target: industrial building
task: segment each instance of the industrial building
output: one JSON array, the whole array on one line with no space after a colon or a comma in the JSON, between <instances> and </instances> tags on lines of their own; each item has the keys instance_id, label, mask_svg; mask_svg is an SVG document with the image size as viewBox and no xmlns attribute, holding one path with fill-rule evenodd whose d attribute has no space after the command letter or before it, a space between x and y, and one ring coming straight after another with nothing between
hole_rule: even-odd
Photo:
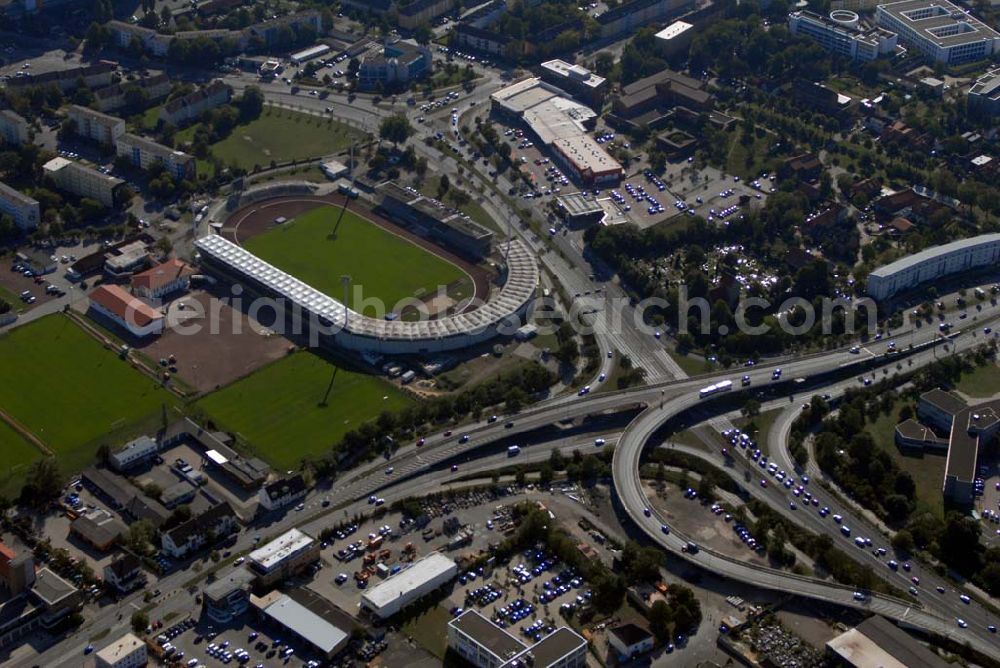
<instances>
[{"instance_id":1,"label":"industrial building","mask_svg":"<svg viewBox=\"0 0 1000 668\"><path fill-rule=\"evenodd\" d=\"M163 333L164 316L144 302L130 294L118 285L106 284L99 286L91 292L89 296L91 309L104 316L136 337L141 338Z\"/></svg>"},{"instance_id":2,"label":"industrial building","mask_svg":"<svg viewBox=\"0 0 1000 668\"><path fill-rule=\"evenodd\" d=\"M874 615L857 626L835 637L826 644L827 656L838 666L849 668L945 668L950 665L905 632L883 617Z\"/></svg>"},{"instance_id":3,"label":"industrial building","mask_svg":"<svg viewBox=\"0 0 1000 668\"><path fill-rule=\"evenodd\" d=\"M379 88L408 87L411 83L429 76L432 69L432 56L429 48L410 40L387 41L381 51L374 53L370 52L363 57L358 73L358 85L363 90L373 90Z\"/></svg>"},{"instance_id":4,"label":"industrial building","mask_svg":"<svg viewBox=\"0 0 1000 668\"><path fill-rule=\"evenodd\" d=\"M542 79L568 92L578 99L589 105L599 107L603 100L609 88L607 79L597 75L580 65L574 64L558 59L554 59L542 63L540 67Z\"/></svg>"},{"instance_id":5,"label":"industrial building","mask_svg":"<svg viewBox=\"0 0 1000 668\"><path fill-rule=\"evenodd\" d=\"M969 90L968 99L968 104L970 108L992 116L1000 114L1000 69L994 69L979 77Z\"/></svg>"},{"instance_id":6,"label":"industrial building","mask_svg":"<svg viewBox=\"0 0 1000 668\"><path fill-rule=\"evenodd\" d=\"M283 639L287 633L307 644L314 650L327 659L333 658L349 644L352 629L346 616L335 609L333 605L321 597L303 589L297 589L287 593L275 590L262 597L251 596L250 600L258 615L265 623L281 630Z\"/></svg>"},{"instance_id":7,"label":"industrial building","mask_svg":"<svg viewBox=\"0 0 1000 668\"><path fill-rule=\"evenodd\" d=\"M154 163L160 163L173 178L179 180L196 178L196 161L194 157L188 154L132 133L123 133L117 139L115 146L117 155L125 158L136 167L147 171Z\"/></svg>"},{"instance_id":8,"label":"industrial building","mask_svg":"<svg viewBox=\"0 0 1000 668\"><path fill-rule=\"evenodd\" d=\"M457 564L451 559L437 552L432 552L363 593L361 599L361 610L379 619L388 619L407 606L415 602L427 594L438 589L455 578L458 570Z\"/></svg>"},{"instance_id":9,"label":"industrial building","mask_svg":"<svg viewBox=\"0 0 1000 668\"><path fill-rule=\"evenodd\" d=\"M320 544L312 537L296 528L292 528L277 538L250 553L247 560L249 569L255 576L259 586L266 587L298 573L306 566L320 559Z\"/></svg>"},{"instance_id":10,"label":"industrial building","mask_svg":"<svg viewBox=\"0 0 1000 668\"><path fill-rule=\"evenodd\" d=\"M52 179L58 188L81 198L90 198L109 208L115 208L121 203L122 195L126 190L126 185L125 181L63 157L56 157L43 164L43 170L45 175Z\"/></svg>"},{"instance_id":11,"label":"industrial building","mask_svg":"<svg viewBox=\"0 0 1000 668\"><path fill-rule=\"evenodd\" d=\"M791 33L808 37L828 51L856 62L871 62L880 57L893 55L897 49L898 36L894 32L881 28L865 28L861 26L859 17L856 13L846 10L833 10L828 17L806 10L791 12L788 17L788 26Z\"/></svg>"},{"instance_id":12,"label":"industrial building","mask_svg":"<svg viewBox=\"0 0 1000 668\"><path fill-rule=\"evenodd\" d=\"M325 44L319 44L291 54L289 60L294 64L301 64L327 54L331 49L329 45Z\"/></svg>"},{"instance_id":13,"label":"industrial building","mask_svg":"<svg viewBox=\"0 0 1000 668\"><path fill-rule=\"evenodd\" d=\"M904 44L917 50L933 62L952 65L989 58L1000 51L1000 34L961 7L947 0L903 0L899 2L877 5L876 10L876 19L879 26L896 33Z\"/></svg>"},{"instance_id":14,"label":"industrial building","mask_svg":"<svg viewBox=\"0 0 1000 668\"><path fill-rule=\"evenodd\" d=\"M152 439L144 435L135 439L110 455L109 460L111 467L118 471L123 471L131 467L145 462L153 458L159 450L158 444Z\"/></svg>"},{"instance_id":15,"label":"industrial building","mask_svg":"<svg viewBox=\"0 0 1000 668\"><path fill-rule=\"evenodd\" d=\"M429 237L436 242L455 250L476 260L480 260L490 253L493 237L493 232L472 220L462 212L448 207L436 200L427 197L412 188L399 186L396 182L387 182L377 187L380 198L380 207L393 221L409 227L413 230Z\"/></svg>"},{"instance_id":16,"label":"industrial building","mask_svg":"<svg viewBox=\"0 0 1000 668\"><path fill-rule=\"evenodd\" d=\"M579 182L589 185L617 184L624 172L623 168L589 133L596 123L597 114L591 109L567 98L562 90L535 78L528 78L491 94L492 109L495 113L523 122L531 131L540 144L546 147L561 166Z\"/></svg>"},{"instance_id":17,"label":"industrial building","mask_svg":"<svg viewBox=\"0 0 1000 668\"><path fill-rule=\"evenodd\" d=\"M0 112L0 137L6 145L19 146L26 143L30 140L30 126L26 120L22 116L10 109L2 109Z\"/></svg>"},{"instance_id":18,"label":"industrial building","mask_svg":"<svg viewBox=\"0 0 1000 668\"><path fill-rule=\"evenodd\" d=\"M582 668L586 665L587 651L587 641L569 628L561 627L530 646L523 643L516 637L495 624L475 610L468 610L448 623L448 647L477 668L515 668L523 666L534 668Z\"/></svg>"},{"instance_id":19,"label":"industrial building","mask_svg":"<svg viewBox=\"0 0 1000 668\"><path fill-rule=\"evenodd\" d=\"M103 145L114 146L116 141L125 131L125 121L120 118L113 116L78 105L70 105L68 114L68 118L74 125L74 131L76 135Z\"/></svg>"},{"instance_id":20,"label":"industrial building","mask_svg":"<svg viewBox=\"0 0 1000 668\"><path fill-rule=\"evenodd\" d=\"M9 215L17 228L23 231L29 231L37 228L40 220L40 205L38 201L3 183L0 183L0 214Z\"/></svg>"},{"instance_id":21,"label":"industrial building","mask_svg":"<svg viewBox=\"0 0 1000 668\"><path fill-rule=\"evenodd\" d=\"M282 300L290 306L299 306L307 319L314 318L322 328L319 340L351 350L369 351L385 354L424 354L464 348L516 330L532 307L539 279L539 270L533 253L518 240L509 241L506 255L506 280L499 292L475 310L432 320L412 321L376 319L346 309L342 303L258 258L248 251L219 235L210 235L196 240L195 244L204 266L230 279L240 280L245 288L257 293Z\"/></svg>"},{"instance_id":22,"label":"industrial building","mask_svg":"<svg viewBox=\"0 0 1000 668\"><path fill-rule=\"evenodd\" d=\"M157 299L177 291L185 291L189 288L191 277L195 273L193 268L186 263L176 258L171 258L130 278L131 288L136 295L149 299Z\"/></svg>"},{"instance_id":23,"label":"industrial building","mask_svg":"<svg viewBox=\"0 0 1000 668\"><path fill-rule=\"evenodd\" d=\"M206 615L212 620L221 624L227 623L247 610L250 604L250 588L255 576L247 568L237 567L219 576L216 580L204 587L202 594L203 605Z\"/></svg>"},{"instance_id":24,"label":"industrial building","mask_svg":"<svg viewBox=\"0 0 1000 668\"><path fill-rule=\"evenodd\" d=\"M126 524L109 512L100 508L92 508L71 522L69 531L71 535L77 537L100 552L106 552L113 547L127 530Z\"/></svg>"},{"instance_id":25,"label":"industrial building","mask_svg":"<svg viewBox=\"0 0 1000 668\"><path fill-rule=\"evenodd\" d=\"M111 644L97 652L95 656L97 668L140 668L148 664L147 649L145 642L132 633L128 633Z\"/></svg>"},{"instance_id":26,"label":"industrial building","mask_svg":"<svg viewBox=\"0 0 1000 668\"><path fill-rule=\"evenodd\" d=\"M956 241L946 244L925 249L873 270L868 277L867 292L875 300L885 300L900 292L914 288L923 283L953 274L996 265L1000 258L1000 233L993 233Z\"/></svg>"}]
</instances>

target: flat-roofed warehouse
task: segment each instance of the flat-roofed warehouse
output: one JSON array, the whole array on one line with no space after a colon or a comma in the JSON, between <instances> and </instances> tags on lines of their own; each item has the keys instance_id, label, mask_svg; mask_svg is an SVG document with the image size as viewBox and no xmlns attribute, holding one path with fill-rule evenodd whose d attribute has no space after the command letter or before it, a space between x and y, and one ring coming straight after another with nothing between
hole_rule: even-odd
<instances>
[{"instance_id":1,"label":"flat-roofed warehouse","mask_svg":"<svg viewBox=\"0 0 1000 668\"><path fill-rule=\"evenodd\" d=\"M828 642L826 646L828 654L841 665L853 668L946 668L948 664L909 635L881 616L874 615L857 626L841 634Z\"/></svg>"},{"instance_id":2,"label":"flat-roofed warehouse","mask_svg":"<svg viewBox=\"0 0 1000 668\"><path fill-rule=\"evenodd\" d=\"M527 246L515 238L506 245L506 279L502 287L477 309L433 320L410 321L378 319L347 310L342 303L259 258L243 248L219 235L209 235L195 241L203 266L217 271L225 277L242 281L244 287L259 294L283 300L286 307L297 306L308 323L314 318L324 329L320 331L320 342L333 344L349 350L365 350L387 354L423 354L461 349L506 333L512 336L532 307L539 280L539 271L535 256Z\"/></svg>"},{"instance_id":3,"label":"flat-roofed warehouse","mask_svg":"<svg viewBox=\"0 0 1000 668\"><path fill-rule=\"evenodd\" d=\"M255 608L262 619L301 639L329 660L346 647L350 640L350 627L346 630L340 627L342 617L329 602L316 595L310 595L309 590L298 589L288 593L275 590L262 597L251 596L251 605Z\"/></svg>"},{"instance_id":4,"label":"flat-roofed warehouse","mask_svg":"<svg viewBox=\"0 0 1000 668\"><path fill-rule=\"evenodd\" d=\"M437 552L433 552L368 590L361 596L361 609L380 619L388 619L410 604L454 579L457 574L457 564L451 559Z\"/></svg>"},{"instance_id":5,"label":"flat-roofed warehouse","mask_svg":"<svg viewBox=\"0 0 1000 668\"><path fill-rule=\"evenodd\" d=\"M579 193L574 193L566 195L559 196L556 201L566 220L572 224L587 224L600 221L605 215L604 209L595 198L588 198Z\"/></svg>"}]
</instances>

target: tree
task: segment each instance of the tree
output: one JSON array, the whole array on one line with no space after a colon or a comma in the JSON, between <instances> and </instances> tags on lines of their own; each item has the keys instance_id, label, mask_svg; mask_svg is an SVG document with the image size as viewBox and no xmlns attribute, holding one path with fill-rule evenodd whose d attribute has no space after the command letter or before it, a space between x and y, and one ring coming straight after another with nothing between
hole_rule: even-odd
<instances>
[{"instance_id":1,"label":"tree","mask_svg":"<svg viewBox=\"0 0 1000 668\"><path fill-rule=\"evenodd\" d=\"M414 129L407 119L404 114L396 114L383 119L379 128L379 138L391 141L395 147L404 142L414 133Z\"/></svg>"},{"instance_id":2,"label":"tree","mask_svg":"<svg viewBox=\"0 0 1000 668\"><path fill-rule=\"evenodd\" d=\"M662 644L670 641L671 635L672 613L666 602L662 599L658 599L652 604L647 615L650 631Z\"/></svg>"},{"instance_id":3,"label":"tree","mask_svg":"<svg viewBox=\"0 0 1000 668\"><path fill-rule=\"evenodd\" d=\"M908 529L901 529L895 533L891 541L892 547L902 554L910 554L914 548L914 541L913 536Z\"/></svg>"},{"instance_id":4,"label":"tree","mask_svg":"<svg viewBox=\"0 0 1000 668\"><path fill-rule=\"evenodd\" d=\"M147 555L151 552L152 542L156 532L156 529L148 519L143 519L132 523L128 528L122 540L124 546L133 552L140 555Z\"/></svg>"},{"instance_id":5,"label":"tree","mask_svg":"<svg viewBox=\"0 0 1000 668\"><path fill-rule=\"evenodd\" d=\"M433 37L433 33L429 25L425 22L421 22L414 30L414 38L417 43L425 45L429 43Z\"/></svg>"},{"instance_id":6,"label":"tree","mask_svg":"<svg viewBox=\"0 0 1000 668\"><path fill-rule=\"evenodd\" d=\"M760 413L760 402L754 399L748 399L741 409L741 414L748 419L756 418Z\"/></svg>"},{"instance_id":7,"label":"tree","mask_svg":"<svg viewBox=\"0 0 1000 668\"><path fill-rule=\"evenodd\" d=\"M149 625L149 619L147 614L141 610L133 613L131 617L131 627L136 634L143 634Z\"/></svg>"},{"instance_id":8,"label":"tree","mask_svg":"<svg viewBox=\"0 0 1000 668\"><path fill-rule=\"evenodd\" d=\"M59 497L64 484L64 478L58 467L54 457L45 457L33 463L27 472L20 500L22 504L40 508Z\"/></svg>"}]
</instances>

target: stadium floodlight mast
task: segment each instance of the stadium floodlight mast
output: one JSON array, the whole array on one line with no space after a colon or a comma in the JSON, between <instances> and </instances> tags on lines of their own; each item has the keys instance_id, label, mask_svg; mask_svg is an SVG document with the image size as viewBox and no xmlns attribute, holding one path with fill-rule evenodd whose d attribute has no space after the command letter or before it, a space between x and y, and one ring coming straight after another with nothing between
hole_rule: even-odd
<instances>
[{"instance_id":1,"label":"stadium floodlight mast","mask_svg":"<svg viewBox=\"0 0 1000 668\"><path fill-rule=\"evenodd\" d=\"M344 293L344 328L346 331L348 324L349 304L349 295L351 276L346 274L341 276L341 283L343 287Z\"/></svg>"}]
</instances>

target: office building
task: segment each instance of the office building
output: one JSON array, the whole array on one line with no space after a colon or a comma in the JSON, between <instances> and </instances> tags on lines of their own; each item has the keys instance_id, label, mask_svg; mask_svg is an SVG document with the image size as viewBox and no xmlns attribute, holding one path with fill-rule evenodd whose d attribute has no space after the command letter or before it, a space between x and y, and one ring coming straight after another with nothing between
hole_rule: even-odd
<instances>
[{"instance_id":1,"label":"office building","mask_svg":"<svg viewBox=\"0 0 1000 668\"><path fill-rule=\"evenodd\" d=\"M131 295L118 285L107 284L99 286L89 294L90 308L95 312L107 318L136 337L140 338L161 334L163 329L164 316L159 312L137 298Z\"/></svg>"},{"instance_id":2,"label":"office building","mask_svg":"<svg viewBox=\"0 0 1000 668\"><path fill-rule=\"evenodd\" d=\"M900 41L921 53L932 62L953 65L989 58L1000 51L1000 34L967 11L947 0L903 0L899 2L877 5L876 10L876 19L879 26L898 34Z\"/></svg>"},{"instance_id":3,"label":"office building","mask_svg":"<svg viewBox=\"0 0 1000 668\"><path fill-rule=\"evenodd\" d=\"M805 10L789 13L788 20L789 31L794 34L808 37L828 51L856 62L870 62L880 57L893 55L896 51L898 38L895 32L881 28L863 29L860 25L858 16L852 12L845 10L834 11L827 17Z\"/></svg>"},{"instance_id":4,"label":"office building","mask_svg":"<svg viewBox=\"0 0 1000 668\"><path fill-rule=\"evenodd\" d=\"M247 568L237 567L220 576L213 582L204 587L202 594L203 605L206 615L212 620L221 624L226 624L247 610L250 604L250 588L255 577Z\"/></svg>"},{"instance_id":5,"label":"office building","mask_svg":"<svg viewBox=\"0 0 1000 668\"><path fill-rule=\"evenodd\" d=\"M124 594L139 588L145 583L145 577L141 569L141 560L132 553L124 553L103 568L104 581L108 586L112 587L120 594Z\"/></svg>"},{"instance_id":6,"label":"office building","mask_svg":"<svg viewBox=\"0 0 1000 668\"><path fill-rule=\"evenodd\" d=\"M160 119L165 123L169 123L179 127L195 120L207 111L222 105L228 103L232 95L232 88L220 80L216 80L209 84L187 95L179 97L169 101L161 108Z\"/></svg>"},{"instance_id":7,"label":"office building","mask_svg":"<svg viewBox=\"0 0 1000 668\"><path fill-rule=\"evenodd\" d=\"M876 614L856 626L830 640L826 645L827 655L835 665L847 668L945 668L950 665L924 646L914 638L883 617Z\"/></svg>"},{"instance_id":8,"label":"office building","mask_svg":"<svg viewBox=\"0 0 1000 668\"><path fill-rule=\"evenodd\" d=\"M156 455L159 449L158 444L152 439L145 435L137 438L111 454L109 458L109 465L117 471L123 471L148 461Z\"/></svg>"},{"instance_id":9,"label":"office building","mask_svg":"<svg viewBox=\"0 0 1000 668\"><path fill-rule=\"evenodd\" d=\"M79 197L93 199L108 208L115 208L120 204L124 194L127 190L125 181L121 179L102 173L97 170L63 157L55 157L43 165L44 174L52 179L56 187Z\"/></svg>"},{"instance_id":10,"label":"office building","mask_svg":"<svg viewBox=\"0 0 1000 668\"><path fill-rule=\"evenodd\" d=\"M970 89L968 96L968 108L993 116L1000 114L1000 69L994 69L979 77Z\"/></svg>"},{"instance_id":11,"label":"office building","mask_svg":"<svg viewBox=\"0 0 1000 668\"><path fill-rule=\"evenodd\" d=\"M379 619L388 619L410 604L454 579L457 574L457 566L454 561L437 552L432 552L363 593L361 599L361 610Z\"/></svg>"},{"instance_id":12,"label":"office building","mask_svg":"<svg viewBox=\"0 0 1000 668\"><path fill-rule=\"evenodd\" d=\"M561 627L534 643L529 645L496 625L477 611L469 610L448 623L448 645L450 649L477 668L585 668L587 656L587 641L569 628Z\"/></svg>"},{"instance_id":13,"label":"office building","mask_svg":"<svg viewBox=\"0 0 1000 668\"><path fill-rule=\"evenodd\" d=\"M96 653L96 662L97 668L140 668L148 664L147 649L145 642L132 633L128 633Z\"/></svg>"},{"instance_id":14,"label":"office building","mask_svg":"<svg viewBox=\"0 0 1000 668\"><path fill-rule=\"evenodd\" d=\"M7 146L20 146L30 141L30 125L22 116L10 109L2 109L0 112L0 137Z\"/></svg>"},{"instance_id":15,"label":"office building","mask_svg":"<svg viewBox=\"0 0 1000 668\"><path fill-rule=\"evenodd\" d=\"M616 184L624 173L622 166L589 134L596 122L597 115L592 109L567 98L562 90L537 78L529 78L506 87L491 95L492 108L498 114L522 121L531 131L538 143L548 149L559 164L577 181L589 185Z\"/></svg>"},{"instance_id":16,"label":"office building","mask_svg":"<svg viewBox=\"0 0 1000 668\"><path fill-rule=\"evenodd\" d=\"M423 230L430 238L463 254L478 260L489 254L492 246L493 232L480 225L461 212L450 208L437 201L423 195L411 188L403 187L394 182L386 182L377 188L380 199L380 207L394 222L417 229Z\"/></svg>"},{"instance_id":17,"label":"office building","mask_svg":"<svg viewBox=\"0 0 1000 668\"><path fill-rule=\"evenodd\" d=\"M23 231L29 231L37 228L40 220L40 205L38 201L5 184L0 181L0 214L6 214L12 218L16 227Z\"/></svg>"},{"instance_id":18,"label":"office building","mask_svg":"<svg viewBox=\"0 0 1000 668\"><path fill-rule=\"evenodd\" d=\"M146 138L130 133L124 133L118 137L116 144L116 151L117 155L125 158L135 166L146 171L156 163L162 164L166 172L170 174L175 180L194 179L196 174L196 161L194 157L181 151L163 145Z\"/></svg>"},{"instance_id":19,"label":"office building","mask_svg":"<svg viewBox=\"0 0 1000 668\"><path fill-rule=\"evenodd\" d=\"M297 573L320 558L320 544L312 537L294 527L282 535L250 553L247 560L249 570L255 575L259 586L268 587Z\"/></svg>"},{"instance_id":20,"label":"office building","mask_svg":"<svg viewBox=\"0 0 1000 668\"><path fill-rule=\"evenodd\" d=\"M302 474L295 474L291 476L273 481L263 486L258 495L260 506L267 511L274 511L297 503L306 496L308 491Z\"/></svg>"},{"instance_id":21,"label":"office building","mask_svg":"<svg viewBox=\"0 0 1000 668\"><path fill-rule=\"evenodd\" d=\"M381 52L370 53L363 57L358 73L358 86L364 90L373 90L378 88L407 87L411 83L429 76L432 69L432 57L429 48L409 40L398 40L394 42L386 42Z\"/></svg>"},{"instance_id":22,"label":"office building","mask_svg":"<svg viewBox=\"0 0 1000 668\"><path fill-rule=\"evenodd\" d=\"M74 123L74 131L76 135L103 145L114 146L116 141L125 131L125 121L120 118L113 116L78 105L71 105L68 114L68 119Z\"/></svg>"},{"instance_id":23,"label":"office building","mask_svg":"<svg viewBox=\"0 0 1000 668\"><path fill-rule=\"evenodd\" d=\"M873 270L869 275L867 289L868 295L877 300L885 300L900 292L906 291L926 282L959 272L964 272L995 266L1000 259L1000 232L960 240L939 246L928 248Z\"/></svg>"},{"instance_id":24,"label":"office building","mask_svg":"<svg viewBox=\"0 0 1000 668\"><path fill-rule=\"evenodd\" d=\"M561 60L556 59L541 63L541 75L542 79L568 92L582 102L599 108L609 88L607 80L591 72L587 68Z\"/></svg>"}]
</instances>

